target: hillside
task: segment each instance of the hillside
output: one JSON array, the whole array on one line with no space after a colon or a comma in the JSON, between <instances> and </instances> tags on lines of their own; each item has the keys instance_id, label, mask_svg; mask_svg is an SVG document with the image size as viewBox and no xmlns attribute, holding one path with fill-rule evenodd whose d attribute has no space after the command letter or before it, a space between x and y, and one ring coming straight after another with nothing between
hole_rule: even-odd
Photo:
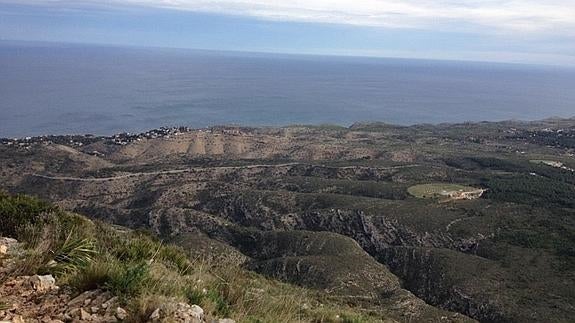
<instances>
[{"instance_id":1,"label":"hillside","mask_svg":"<svg viewBox=\"0 0 575 323\"><path fill-rule=\"evenodd\" d=\"M315 321L320 322L395 321L372 312L350 307L339 298L267 279L238 267L246 259L231 249L210 247L202 250L195 242L193 247L183 248L164 243L145 231L135 231L97 221L92 221L80 215L63 211L53 205L25 196L11 196L2 194L0 198L0 236L11 236L0 238L0 320L11 320L15 322L55 322L70 321L111 322L121 321L134 322L150 321L157 322L212 322L229 323L235 321L224 317L233 316L239 322Z\"/></svg>"},{"instance_id":2,"label":"hillside","mask_svg":"<svg viewBox=\"0 0 575 323\"><path fill-rule=\"evenodd\" d=\"M468 322L569 322L575 314L575 251L575 119L561 119L536 122L514 122L400 126L376 123L356 124L348 128L327 126L270 128L215 127L210 129L164 128L141 134L122 134L110 137L78 136L50 136L16 140L3 139L0 148L0 187L11 194L25 193L58 205L57 212L91 223L81 227L97 227L79 236L95 244L98 257L111 257L120 268L155 257L149 250L169 249L193 269L191 273L170 269L170 259L162 260L162 270L173 270L174 281L186 281L198 273L195 268L210 268L214 277L240 277L241 285L226 287L224 295L227 312L218 311L212 300L185 299L182 290L156 294L178 298L188 306L200 305L210 318L230 318L240 322L315 321ZM279 302L288 309L271 310L274 304L244 305L248 286L257 286L272 295L293 298ZM127 240L152 242L146 253L126 261L112 251ZM75 291L72 277L96 265L92 264L55 279ZM1 232L3 236L13 236L33 251L37 244L13 232ZM105 292L115 293L106 281L95 286ZM126 307L141 298L127 297ZM286 311L296 316L273 317Z\"/></svg>"}]
</instances>

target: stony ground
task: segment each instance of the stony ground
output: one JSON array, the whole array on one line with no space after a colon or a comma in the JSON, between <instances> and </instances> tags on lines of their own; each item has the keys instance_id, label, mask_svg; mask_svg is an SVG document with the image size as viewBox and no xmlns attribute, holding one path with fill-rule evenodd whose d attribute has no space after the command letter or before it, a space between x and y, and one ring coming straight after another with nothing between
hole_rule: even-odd
<instances>
[{"instance_id":1,"label":"stony ground","mask_svg":"<svg viewBox=\"0 0 575 323\"><path fill-rule=\"evenodd\" d=\"M16 274L17 259L21 253L20 246L17 241L13 239L0 237L0 323L25 323L95 322L100 323L134 321L129 312L121 306L119 299L108 292L100 289L86 291L78 295L65 286L60 286L52 275L21 276ZM203 323L208 321L204 316L204 310L198 306L169 300L156 308L146 322L178 322ZM221 323L234 323L232 319L215 319L208 322Z\"/></svg>"}]
</instances>

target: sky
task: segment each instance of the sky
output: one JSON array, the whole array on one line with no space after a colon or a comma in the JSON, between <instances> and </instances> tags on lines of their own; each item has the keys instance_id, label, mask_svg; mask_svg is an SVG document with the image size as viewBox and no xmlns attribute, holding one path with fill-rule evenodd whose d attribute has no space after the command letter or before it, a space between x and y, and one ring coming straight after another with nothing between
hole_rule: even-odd
<instances>
[{"instance_id":1,"label":"sky","mask_svg":"<svg viewBox=\"0 0 575 323\"><path fill-rule=\"evenodd\" d=\"M20 40L182 48L312 54L486 61L575 66L575 0L290 0L0 0L0 40Z\"/></svg>"}]
</instances>

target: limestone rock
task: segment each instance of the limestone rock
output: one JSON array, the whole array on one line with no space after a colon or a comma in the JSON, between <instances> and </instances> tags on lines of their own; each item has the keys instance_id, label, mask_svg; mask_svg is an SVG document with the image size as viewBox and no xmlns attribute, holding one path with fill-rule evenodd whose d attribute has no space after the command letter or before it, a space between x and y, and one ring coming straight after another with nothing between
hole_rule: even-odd
<instances>
[{"instance_id":1,"label":"limestone rock","mask_svg":"<svg viewBox=\"0 0 575 323\"><path fill-rule=\"evenodd\" d=\"M126 319L128 315L128 313L123 309L124 308L118 307L116 309L116 315L115 315L117 319L122 321Z\"/></svg>"},{"instance_id":2,"label":"limestone rock","mask_svg":"<svg viewBox=\"0 0 575 323\"><path fill-rule=\"evenodd\" d=\"M198 319L203 319L204 315L204 310L200 307L197 305L191 305L189 311L190 315ZM178 306L183 305L183 308L186 308L187 304L181 303L179 303Z\"/></svg>"},{"instance_id":3,"label":"limestone rock","mask_svg":"<svg viewBox=\"0 0 575 323\"><path fill-rule=\"evenodd\" d=\"M87 291L83 293L74 298L68 302L68 306L72 307L75 306L80 306L86 303L87 300L94 296L97 292L98 291Z\"/></svg>"},{"instance_id":4,"label":"limestone rock","mask_svg":"<svg viewBox=\"0 0 575 323\"><path fill-rule=\"evenodd\" d=\"M196 305L191 305L184 303L168 302L161 305L159 309L158 314L162 314L162 319L170 322L193 323L199 323L204 322L204 310L200 307Z\"/></svg>"},{"instance_id":5,"label":"limestone rock","mask_svg":"<svg viewBox=\"0 0 575 323\"><path fill-rule=\"evenodd\" d=\"M91 320L92 316L87 311L82 308L80 310L80 319L85 321L90 320Z\"/></svg>"},{"instance_id":6,"label":"limestone rock","mask_svg":"<svg viewBox=\"0 0 575 323\"><path fill-rule=\"evenodd\" d=\"M80 309L78 308L72 308L67 314L70 318L71 319L76 319L80 317Z\"/></svg>"},{"instance_id":7,"label":"limestone rock","mask_svg":"<svg viewBox=\"0 0 575 323\"><path fill-rule=\"evenodd\" d=\"M30 278L30 283L31 283L34 290L39 292L48 291L53 289L57 289L57 286L55 284L55 280L53 276L51 275L35 275Z\"/></svg>"},{"instance_id":8,"label":"limestone rock","mask_svg":"<svg viewBox=\"0 0 575 323\"><path fill-rule=\"evenodd\" d=\"M106 309L112 306L118 299L119 298L115 296L105 301L107 302L102 303L102 308Z\"/></svg>"},{"instance_id":9,"label":"limestone rock","mask_svg":"<svg viewBox=\"0 0 575 323\"><path fill-rule=\"evenodd\" d=\"M160 317L160 310L158 307L157 309L153 311L149 318L150 321L155 322L159 321Z\"/></svg>"},{"instance_id":10,"label":"limestone rock","mask_svg":"<svg viewBox=\"0 0 575 323\"><path fill-rule=\"evenodd\" d=\"M14 249L18 246L18 241L12 238L0 237L0 258L3 258L11 254L12 254L16 253Z\"/></svg>"}]
</instances>

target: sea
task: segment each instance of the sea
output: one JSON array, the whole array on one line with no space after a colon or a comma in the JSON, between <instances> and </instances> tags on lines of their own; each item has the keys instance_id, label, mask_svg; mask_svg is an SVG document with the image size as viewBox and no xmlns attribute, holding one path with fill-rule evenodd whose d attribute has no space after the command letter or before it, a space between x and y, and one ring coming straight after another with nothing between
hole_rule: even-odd
<instances>
[{"instance_id":1,"label":"sea","mask_svg":"<svg viewBox=\"0 0 575 323\"><path fill-rule=\"evenodd\" d=\"M52 134L84 134L109 135L121 132L139 132L164 126L188 126L197 128L219 125L269 126L334 124L348 126L356 122L376 121L394 124L438 123L471 121L526 120L575 116L575 68L527 65L404 59L290 55L213 51L40 43L0 42L0 137L19 137Z\"/></svg>"}]
</instances>

